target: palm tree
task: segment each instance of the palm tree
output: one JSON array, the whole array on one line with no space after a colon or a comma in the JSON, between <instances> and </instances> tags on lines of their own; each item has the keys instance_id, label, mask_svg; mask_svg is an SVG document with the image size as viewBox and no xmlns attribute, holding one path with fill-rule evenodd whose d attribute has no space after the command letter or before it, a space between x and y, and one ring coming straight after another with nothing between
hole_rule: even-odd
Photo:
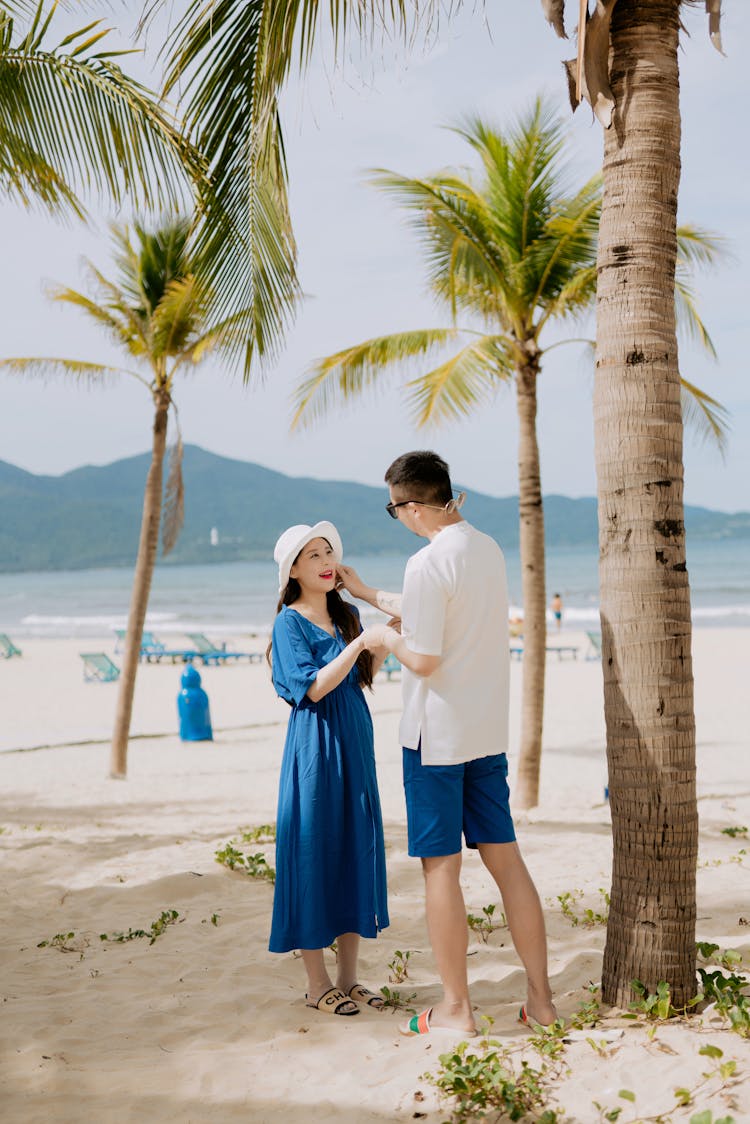
<instances>
[{"instance_id":1,"label":"palm tree","mask_svg":"<svg viewBox=\"0 0 750 1124\"><path fill-rule=\"evenodd\" d=\"M246 331L244 310L220 324L215 319L213 293L198 279L196 253L187 219L177 218L151 231L136 223L134 240L128 228L112 227L117 278L110 281L88 261L87 266L94 293L93 297L63 286L52 291L53 298L77 307L97 324L142 370L66 358L17 358L0 360L0 368L23 375L58 376L107 384L121 373L139 380L151 396L154 406L151 461L145 488L141 530L133 584L111 754L111 776L125 777L128 739L139 654L162 521L163 470L166 448L168 413L173 406L175 377L193 369L214 353L237 354L237 337ZM178 432L167 481L162 539L165 554L173 547L182 524L183 496L181 470L181 440Z\"/></svg>"},{"instance_id":2,"label":"palm tree","mask_svg":"<svg viewBox=\"0 0 750 1124\"><path fill-rule=\"evenodd\" d=\"M297 390L294 424L309 423L338 402L352 398L377 382L389 366L399 370L461 336L468 341L457 354L406 385L417 426L463 417L484 403L501 383L515 380L519 430L519 490L520 546L524 616L524 649L520 754L516 801L522 809L538 804L545 673L546 617L544 520L536 423L538 381L546 348L541 337L551 322L571 320L592 307L596 284L596 244L602 188L598 175L571 194L566 189L563 155L565 140L560 121L538 101L507 138L477 120L461 133L481 159L484 176L480 185L449 174L418 181L382 172L375 182L395 194L411 212L426 255L431 291L455 320L452 328L405 332L369 340L319 361ZM685 326L710 350L714 348L695 306L689 283L689 269L698 261L713 261L721 249L718 240L694 228L684 227L681 238L682 271L675 284ZM717 402L688 382L685 394L697 422L722 441L723 413ZM459 310L483 326L484 331L454 325Z\"/></svg>"},{"instance_id":3,"label":"palm tree","mask_svg":"<svg viewBox=\"0 0 750 1124\"><path fill-rule=\"evenodd\" d=\"M124 52L102 50L108 31L98 20L64 37L54 48L47 45L55 4L2 0L0 7L0 194L28 206L37 203L51 213L85 217L81 194L93 190L120 205L128 197L144 208L175 207L189 192L190 176L196 185L204 182L205 166L195 149L185 140L173 119L145 88L126 75L113 59Z\"/></svg>"},{"instance_id":4,"label":"palm tree","mask_svg":"<svg viewBox=\"0 0 750 1124\"><path fill-rule=\"evenodd\" d=\"M670 982L673 1004L682 1006L695 994L695 878L698 841L690 599L685 547L680 386L673 292L678 243L676 221L680 169L679 44L681 0L605 0L579 38L576 102L584 92L604 125L604 193L598 255L597 348L594 402L600 538L600 594L609 785L613 830L613 882L603 970L603 996L608 1002L624 1006L631 999L631 981L638 978L652 992L661 979ZM711 37L719 47L719 1L709 3ZM562 28L563 0L545 3Z\"/></svg>"}]
</instances>

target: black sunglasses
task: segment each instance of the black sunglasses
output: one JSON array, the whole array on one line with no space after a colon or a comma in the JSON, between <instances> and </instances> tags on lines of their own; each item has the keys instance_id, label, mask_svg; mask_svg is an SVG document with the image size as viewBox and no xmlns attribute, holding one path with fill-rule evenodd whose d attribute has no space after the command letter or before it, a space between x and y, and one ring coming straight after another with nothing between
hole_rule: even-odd
<instances>
[{"instance_id":1,"label":"black sunglasses","mask_svg":"<svg viewBox=\"0 0 750 1124\"><path fill-rule=\"evenodd\" d=\"M460 509L465 501L466 493L462 491L458 496L450 500L444 505L431 504L424 501L413 500L403 501L396 503L390 502L385 505L386 511L392 519L398 519L397 509L411 503L431 508L435 510L440 510L450 514Z\"/></svg>"},{"instance_id":2,"label":"black sunglasses","mask_svg":"<svg viewBox=\"0 0 750 1124\"><path fill-rule=\"evenodd\" d=\"M398 503L394 503L390 502L384 506L387 512L392 519L397 519L397 509L410 503L419 504L423 506L431 506L416 500L411 500L407 501L402 501Z\"/></svg>"}]
</instances>

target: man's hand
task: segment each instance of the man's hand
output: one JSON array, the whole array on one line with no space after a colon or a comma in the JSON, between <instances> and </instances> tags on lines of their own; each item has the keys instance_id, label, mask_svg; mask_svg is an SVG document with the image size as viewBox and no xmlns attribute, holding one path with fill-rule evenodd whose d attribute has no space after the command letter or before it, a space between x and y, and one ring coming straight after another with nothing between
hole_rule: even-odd
<instances>
[{"instance_id":1,"label":"man's hand","mask_svg":"<svg viewBox=\"0 0 750 1124\"><path fill-rule=\"evenodd\" d=\"M352 567L339 563L336 568L337 570L337 577L336 588L344 588L354 597L361 600L368 600L366 595L370 590Z\"/></svg>"}]
</instances>

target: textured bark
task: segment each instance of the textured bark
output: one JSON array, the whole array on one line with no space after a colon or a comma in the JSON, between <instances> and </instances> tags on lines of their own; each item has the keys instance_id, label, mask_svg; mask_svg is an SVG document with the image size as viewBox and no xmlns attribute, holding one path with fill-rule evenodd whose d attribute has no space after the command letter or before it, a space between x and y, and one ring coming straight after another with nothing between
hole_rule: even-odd
<instances>
[{"instance_id":1,"label":"textured bark","mask_svg":"<svg viewBox=\"0 0 750 1124\"><path fill-rule=\"evenodd\" d=\"M519 437L518 465L519 475L520 552L524 617L524 640L520 752L515 804L524 810L538 805L545 683L546 631L545 552L543 506L538 445L536 432L538 357L537 352L529 355L527 364L517 370L516 379Z\"/></svg>"},{"instance_id":2,"label":"textured bark","mask_svg":"<svg viewBox=\"0 0 750 1124\"><path fill-rule=\"evenodd\" d=\"M652 991L661 979L670 982L674 1004L682 1006L695 994L695 889L697 824L690 598L685 553L680 392L674 317L674 281L680 140L678 57L679 0L618 0L612 23L610 79L617 106L613 127L605 134L604 197L599 238L596 371L594 403L600 539L600 580L605 709L614 856L612 896L603 968L603 996L607 1002L625 1006L632 998L630 982L637 977Z\"/></svg>"},{"instance_id":3,"label":"textured bark","mask_svg":"<svg viewBox=\"0 0 750 1124\"><path fill-rule=\"evenodd\" d=\"M170 399L166 391L156 391L155 396L155 412L152 441L152 459L146 481L140 538L133 583L111 751L110 776L120 780L126 776L128 743L136 678L143 631L151 585L158 549L162 502L163 468L166 445L168 414Z\"/></svg>"}]
</instances>

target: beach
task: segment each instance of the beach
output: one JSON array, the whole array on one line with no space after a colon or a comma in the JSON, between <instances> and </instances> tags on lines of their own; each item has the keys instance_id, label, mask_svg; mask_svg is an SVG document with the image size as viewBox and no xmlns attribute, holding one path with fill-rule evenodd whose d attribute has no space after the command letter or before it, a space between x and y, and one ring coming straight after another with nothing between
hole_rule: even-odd
<instances>
[{"instance_id":1,"label":"beach","mask_svg":"<svg viewBox=\"0 0 750 1124\"><path fill-rule=\"evenodd\" d=\"M183 667L164 663L139 667L126 781L108 779L109 744L117 685L84 683L80 651L113 650L111 636L99 639L26 639L21 658L0 661L0 818L2 993L0 1096L3 1124L116 1124L145 1119L183 1124L255 1122L446 1120L451 1114L423 1074L438 1071L438 1056L461 1038L404 1039L396 1031L404 1012L363 1010L356 1019L334 1019L305 1007L302 963L266 952L273 887L214 859L227 843L273 862L273 843L241 839L243 832L275 821L276 789L288 709L273 693L265 663L199 669L211 704L215 741L183 744L177 736L176 699ZM548 656L540 807L515 816L519 841L546 910L552 981L560 1015L570 1021L600 979L605 926L585 920L606 910L611 851L601 673L584 634L568 628L548 641L578 648L578 659ZM750 1121L748 1041L731 1032L710 1008L689 1021L628 1021L602 1007L602 1021L567 1043L550 1107L565 1110L559 1120L598 1121L602 1111L622 1107L621 1123L663 1112L665 1120L689 1120L698 1110ZM698 938L750 957L750 843L723 830L750 826L747 677L750 628L703 628L693 631L699 803ZM438 999L437 977L426 936L420 864L407 856L398 731L401 684L378 677L371 702L386 839L391 925L376 941L362 942L361 982L398 991L417 1012ZM540 1065L516 1013L525 996L523 974L505 928L496 928L484 943L479 932L470 934L469 973L477 1017L491 1016L497 1042ZM463 853L466 910L477 917L489 904L502 905L476 854ZM521 664L512 660L510 746L518 746ZM721 1079L716 1059L699 1052L708 1045L722 1050L721 1063L737 1060L737 1072ZM408 950L408 978L393 983L391 963ZM263 650L263 637L231 637L232 646ZM677 1088L693 1091L692 1103L675 1109ZM518 761L510 754L511 783Z\"/></svg>"}]
</instances>

